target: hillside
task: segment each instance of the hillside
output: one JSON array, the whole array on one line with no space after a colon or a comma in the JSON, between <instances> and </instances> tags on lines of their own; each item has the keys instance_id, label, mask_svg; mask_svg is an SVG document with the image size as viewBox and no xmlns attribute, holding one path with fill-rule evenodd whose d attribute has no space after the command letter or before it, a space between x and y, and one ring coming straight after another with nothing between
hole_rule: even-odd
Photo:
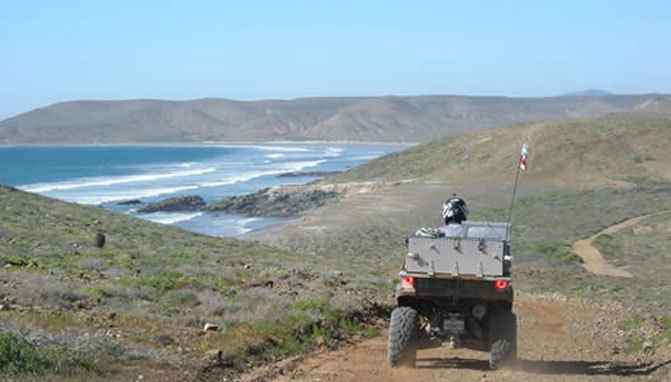
<instances>
[{"instance_id":1,"label":"hillside","mask_svg":"<svg viewBox=\"0 0 671 382\"><path fill-rule=\"evenodd\" d=\"M671 171L668 166L671 161L671 155L667 148L671 141L671 118L657 113L624 113L609 115L595 119L533 123L495 129L473 134L464 134L437 140L377 159L347 172L329 178L324 182L346 182L378 179L389 181L418 178L456 181L489 178L494 182L512 180L518 154L523 142L529 143L531 149L529 169L523 176L552 185L581 189L625 184L646 179L658 181L671 181Z\"/></svg>"},{"instance_id":2,"label":"hillside","mask_svg":"<svg viewBox=\"0 0 671 382\"><path fill-rule=\"evenodd\" d=\"M566 97L530 98L445 96L333 98L305 98L286 101L278 100L251 101L247 102L222 99L206 99L187 101L136 100L118 101L80 101L64 102L27 112L0 122L0 144L75 144L169 142L312 140L389 141L421 142L466 131L475 131L513 123L599 116L607 113L629 111L650 99L654 95L604 95L590 97L570 96Z\"/></svg>"},{"instance_id":3,"label":"hillside","mask_svg":"<svg viewBox=\"0 0 671 382\"><path fill-rule=\"evenodd\" d=\"M39 375L38 380L136 380L139 374L149 380L176 381L194 379L214 362L218 380L235 375L242 369L274 359L303 353L317 347L320 335L328 339L328 347L355 334L372 335L377 330L367 322L376 321L379 313L360 304L365 295L375 295L384 282L374 279L356 286L357 294L351 293L351 275L319 266L312 258L237 240L208 237L95 208L71 204L0 186L0 379L14 375ZM106 239L102 249L95 246L97 233L103 233Z\"/></svg>"},{"instance_id":4,"label":"hillside","mask_svg":"<svg viewBox=\"0 0 671 382\"><path fill-rule=\"evenodd\" d=\"M247 238L289 250L321 257L328 263L334 254L353 257L355 264L381 274L392 274L405 249L398 242L419 227L440 225L440 206L445 197L455 192L469 200L472 220L507 221L517 160L522 142L529 142L531 149L528 172L522 173L513 218L513 238L517 268L539 272L524 276L524 285L551 289L550 281L565 277L582 286L589 279L574 280L585 276L576 255L569 250L571 243L598 233L607 227L636 216L671 210L671 174L668 168L671 158L666 148L671 144L671 120L660 114L631 113L610 115L595 119L518 125L438 140L377 159L349 171L323 180L322 185L338 184L342 188L359 186L359 191L349 193L336 204L321 208L293 223L247 234ZM636 279L623 281L629 287L618 298L632 302L668 286L668 282L658 273L659 284L636 283ZM665 307L667 314L671 314L671 300L665 298L657 302ZM593 282L608 285L612 280L596 278ZM656 231L660 241L665 230L662 226Z\"/></svg>"}]
</instances>

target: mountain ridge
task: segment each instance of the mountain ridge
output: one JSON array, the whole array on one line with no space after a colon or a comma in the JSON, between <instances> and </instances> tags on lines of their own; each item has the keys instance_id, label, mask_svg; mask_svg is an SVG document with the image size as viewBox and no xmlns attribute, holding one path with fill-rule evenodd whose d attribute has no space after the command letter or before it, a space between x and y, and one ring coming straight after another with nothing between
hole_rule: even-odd
<instances>
[{"instance_id":1,"label":"mountain ridge","mask_svg":"<svg viewBox=\"0 0 671 382\"><path fill-rule=\"evenodd\" d=\"M596 96L613 95L615 94L611 92L603 89L590 88L592 89L586 89L586 90L570 92L562 94L562 96L580 96L585 97Z\"/></svg>"},{"instance_id":2,"label":"mountain ridge","mask_svg":"<svg viewBox=\"0 0 671 382\"><path fill-rule=\"evenodd\" d=\"M447 95L359 97L318 97L276 100L243 101L214 98L180 101L147 99L103 101L86 100L62 102L34 110L0 121L0 144L94 144L208 142L340 140L357 141L401 141L422 142L463 132L476 131L513 123L600 116L608 113L630 111L659 94L617 95L585 97L516 98L497 96L469 96Z\"/></svg>"}]
</instances>

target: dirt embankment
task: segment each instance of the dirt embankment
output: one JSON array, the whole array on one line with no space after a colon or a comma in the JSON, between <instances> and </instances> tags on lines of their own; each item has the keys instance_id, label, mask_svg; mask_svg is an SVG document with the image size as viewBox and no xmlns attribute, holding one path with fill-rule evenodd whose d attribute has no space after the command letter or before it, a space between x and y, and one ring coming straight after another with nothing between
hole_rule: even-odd
<instances>
[{"instance_id":1,"label":"dirt embankment","mask_svg":"<svg viewBox=\"0 0 671 382\"><path fill-rule=\"evenodd\" d=\"M603 306L579 301L568 301L559 296L521 296L515 306L519 323L519 337L518 363L502 370L488 371L487 353L463 349L453 350L444 348L422 349L418 351L417 363L414 369L391 369L386 365L387 333L335 351L316 354L301 360L293 360L256 370L244 376L243 380L248 382L273 381L378 381L382 382L399 381L430 381L447 380L456 382L489 381L541 382L546 381L671 381L671 351L667 348L648 348L633 353L628 347L636 333L621 329L621 322L633 313L618 305ZM649 333L655 328L638 328Z\"/></svg>"}]
</instances>

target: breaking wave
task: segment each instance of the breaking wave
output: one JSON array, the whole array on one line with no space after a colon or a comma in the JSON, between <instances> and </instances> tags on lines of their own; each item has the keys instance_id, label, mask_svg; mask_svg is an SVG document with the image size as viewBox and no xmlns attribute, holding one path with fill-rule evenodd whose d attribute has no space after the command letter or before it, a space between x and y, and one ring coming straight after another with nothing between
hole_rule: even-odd
<instances>
[{"instance_id":1,"label":"breaking wave","mask_svg":"<svg viewBox=\"0 0 671 382\"><path fill-rule=\"evenodd\" d=\"M152 188L137 190L122 190L118 191L106 190L103 192L98 193L94 192L84 193L67 193L59 194L58 198L67 201L90 205L97 205L105 203L153 197L175 193L183 191L198 189L199 187L191 184L190 186L183 186L159 188Z\"/></svg>"},{"instance_id":2,"label":"breaking wave","mask_svg":"<svg viewBox=\"0 0 671 382\"><path fill-rule=\"evenodd\" d=\"M166 179L199 175L216 172L216 168L210 166L209 168L158 174L146 174L111 177L93 178L83 179L78 182L60 182L40 184L20 186L19 188L25 191L39 193L46 193L56 191L72 190L81 188L100 187L139 182L148 182Z\"/></svg>"},{"instance_id":3,"label":"breaking wave","mask_svg":"<svg viewBox=\"0 0 671 382\"><path fill-rule=\"evenodd\" d=\"M192 213L170 213L156 212L158 213L136 215L150 221L157 223L169 225L190 220L200 216L204 213L200 212Z\"/></svg>"}]
</instances>

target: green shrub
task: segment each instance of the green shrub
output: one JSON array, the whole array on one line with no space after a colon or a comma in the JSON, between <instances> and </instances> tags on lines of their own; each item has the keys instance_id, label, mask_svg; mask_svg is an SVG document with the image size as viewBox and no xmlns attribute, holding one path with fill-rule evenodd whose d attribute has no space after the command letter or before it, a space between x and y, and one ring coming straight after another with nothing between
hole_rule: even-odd
<instances>
[{"instance_id":1,"label":"green shrub","mask_svg":"<svg viewBox=\"0 0 671 382\"><path fill-rule=\"evenodd\" d=\"M326 310L327 306L327 301L323 298L319 297L313 298L304 297L306 298L297 298L294 302L294 308L299 311L308 312L318 312L322 313Z\"/></svg>"},{"instance_id":2,"label":"green shrub","mask_svg":"<svg viewBox=\"0 0 671 382\"><path fill-rule=\"evenodd\" d=\"M371 325L372 326L368 326L365 330L363 330L361 334L366 338L371 338L375 337L379 334L377 329L376 327Z\"/></svg>"},{"instance_id":3,"label":"green shrub","mask_svg":"<svg viewBox=\"0 0 671 382\"><path fill-rule=\"evenodd\" d=\"M582 263L582 258L576 253L571 250L571 244L566 242L560 241L562 242L557 242L545 244L546 243L539 244L534 247L535 251L539 252L548 257L558 260L563 263L572 264L572 263L577 264Z\"/></svg>"},{"instance_id":4,"label":"green shrub","mask_svg":"<svg viewBox=\"0 0 671 382\"><path fill-rule=\"evenodd\" d=\"M38 268L38 264L37 260L33 258L13 257L8 257L4 259L7 264L11 264L12 266L23 267L30 269L37 268Z\"/></svg>"},{"instance_id":5,"label":"green shrub","mask_svg":"<svg viewBox=\"0 0 671 382\"><path fill-rule=\"evenodd\" d=\"M44 367L41 363L41 361L35 348L28 341L23 338L7 332L0 332L0 369L2 372L10 375L24 373L37 373L42 371Z\"/></svg>"},{"instance_id":6,"label":"green shrub","mask_svg":"<svg viewBox=\"0 0 671 382\"><path fill-rule=\"evenodd\" d=\"M618 247L614 242L614 238L610 235L606 234L601 234L594 239L592 243L595 248L597 248L601 254L606 256L614 254L617 251Z\"/></svg>"},{"instance_id":7,"label":"green shrub","mask_svg":"<svg viewBox=\"0 0 671 382\"><path fill-rule=\"evenodd\" d=\"M623 349L624 353L630 354L639 352L643 350L644 340L638 337L632 337L627 340Z\"/></svg>"},{"instance_id":8,"label":"green shrub","mask_svg":"<svg viewBox=\"0 0 671 382\"><path fill-rule=\"evenodd\" d=\"M665 329L671 329L671 316L665 316L660 318L660 325Z\"/></svg>"},{"instance_id":9,"label":"green shrub","mask_svg":"<svg viewBox=\"0 0 671 382\"><path fill-rule=\"evenodd\" d=\"M627 331L635 330L639 328L643 325L644 321L643 317L638 316L634 316L626 319L622 321L617 325L620 330Z\"/></svg>"},{"instance_id":10,"label":"green shrub","mask_svg":"<svg viewBox=\"0 0 671 382\"><path fill-rule=\"evenodd\" d=\"M61 346L51 345L37 347L23 337L19 335L9 332L0 331L0 372L6 375L29 374L43 374L47 372L70 375L91 369L91 362L88 358Z\"/></svg>"},{"instance_id":11,"label":"green shrub","mask_svg":"<svg viewBox=\"0 0 671 382\"><path fill-rule=\"evenodd\" d=\"M320 338L325 341L325 344L330 345L332 341L333 337L331 332L328 328L321 326L317 324L313 324L311 330L312 334L312 338L316 341L320 339Z\"/></svg>"},{"instance_id":12,"label":"green shrub","mask_svg":"<svg viewBox=\"0 0 671 382\"><path fill-rule=\"evenodd\" d=\"M175 289L179 284L183 275L177 272L161 272L159 274L142 279L138 284L149 286L153 288L162 293Z\"/></svg>"},{"instance_id":13,"label":"green shrub","mask_svg":"<svg viewBox=\"0 0 671 382\"><path fill-rule=\"evenodd\" d=\"M348 334L351 335L359 333L363 330L361 324L353 320L343 317L338 322L338 327Z\"/></svg>"}]
</instances>

